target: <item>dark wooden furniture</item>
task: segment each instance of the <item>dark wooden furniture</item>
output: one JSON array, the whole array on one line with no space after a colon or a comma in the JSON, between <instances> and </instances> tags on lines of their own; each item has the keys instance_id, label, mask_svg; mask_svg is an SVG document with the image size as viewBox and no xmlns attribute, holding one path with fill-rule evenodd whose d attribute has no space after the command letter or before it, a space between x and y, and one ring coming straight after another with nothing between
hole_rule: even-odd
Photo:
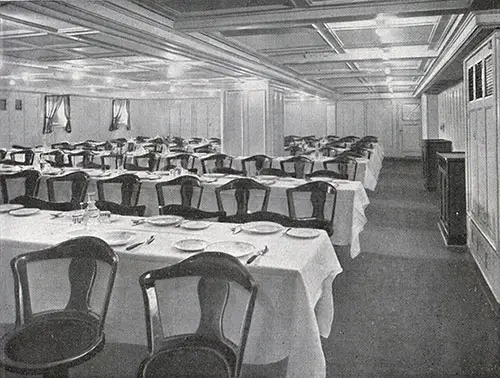
<instances>
[{"instance_id":1,"label":"dark wooden furniture","mask_svg":"<svg viewBox=\"0 0 500 378\"><path fill-rule=\"evenodd\" d=\"M218 207L218 210L228 212L224 207L224 201L222 197L222 192L233 192L236 203L236 210L235 214L246 214L250 212L250 205L260 202L260 198L262 198L262 202L257 211L266 211L268 206L271 189L267 186L256 181L250 178L238 178L240 179L235 179L215 189L215 193ZM255 201L251 200L256 197Z\"/></svg>"},{"instance_id":2,"label":"dark wooden furniture","mask_svg":"<svg viewBox=\"0 0 500 378\"><path fill-rule=\"evenodd\" d=\"M272 158L266 155L259 154L257 155L253 155L248 157L241 160L242 168L243 171L246 176L253 176L258 175L260 171L264 168L270 168L272 165Z\"/></svg>"},{"instance_id":3,"label":"dark wooden furniture","mask_svg":"<svg viewBox=\"0 0 500 378\"><path fill-rule=\"evenodd\" d=\"M200 181L196 176L186 175L175 178L175 179L157 183L155 186L160 215L165 214L163 209L167 205L174 204L178 204L184 207L192 207L199 208L201 203L203 192L203 188Z\"/></svg>"},{"instance_id":4,"label":"dark wooden furniture","mask_svg":"<svg viewBox=\"0 0 500 378\"><path fill-rule=\"evenodd\" d=\"M424 184L425 188L429 191L433 191L437 189L438 185L438 163L436 154L439 152L452 152L452 142L448 140L440 139L424 139L422 142L422 154L423 170Z\"/></svg>"},{"instance_id":5,"label":"dark wooden furniture","mask_svg":"<svg viewBox=\"0 0 500 378\"><path fill-rule=\"evenodd\" d=\"M295 155L280 161L280 166L283 171L293 174L293 177L298 178L304 178L306 174L312 173L314 164L314 161L309 158L310 157L299 155Z\"/></svg>"},{"instance_id":6,"label":"dark wooden furniture","mask_svg":"<svg viewBox=\"0 0 500 378\"><path fill-rule=\"evenodd\" d=\"M26 195L27 196L35 196L38 194L39 180L42 174L37 170L30 169L22 171L12 174L4 174L0 175L0 183L2 194L2 200L4 204L8 203L18 196ZM20 180L24 180L24 191L16 193L12 195L14 193L9 193L9 182L17 182Z\"/></svg>"},{"instance_id":7,"label":"dark wooden furniture","mask_svg":"<svg viewBox=\"0 0 500 378\"><path fill-rule=\"evenodd\" d=\"M173 377L235 378L240 377L244 354L253 313L258 287L249 272L237 258L221 252L205 252L190 257L174 265L146 272L140 276L139 281L143 293L149 354L139 368L138 377ZM178 280L191 289L186 295L186 302L178 306L184 306L188 303L198 303L199 315L198 327L188 333L165 336L162 325L162 320L169 321L165 316L160 317L160 305L156 286L157 280L161 291L162 281ZM239 299L246 310L238 312L238 319L232 318L230 324L223 320L231 314L233 301L229 300L230 291L236 290ZM232 329L237 335L230 340L225 334Z\"/></svg>"},{"instance_id":8,"label":"dark wooden furniture","mask_svg":"<svg viewBox=\"0 0 500 378\"><path fill-rule=\"evenodd\" d=\"M357 172L357 161L355 157L343 155L339 155L331 159L323 160L323 166L324 170L328 170L333 171L343 176L343 178L352 180L353 181L355 180Z\"/></svg>"},{"instance_id":9,"label":"dark wooden furniture","mask_svg":"<svg viewBox=\"0 0 500 378\"><path fill-rule=\"evenodd\" d=\"M466 244L467 233L466 226L466 206L465 183L465 152L454 152L452 153L437 153L438 163L438 175L440 198L440 216L439 227L445 240L448 245L461 245Z\"/></svg>"},{"instance_id":10,"label":"dark wooden furniture","mask_svg":"<svg viewBox=\"0 0 500 378\"><path fill-rule=\"evenodd\" d=\"M200 158L202 169L202 173L211 173L213 168L229 167L230 168L232 167L233 157L225 154L219 153L210 155Z\"/></svg>"},{"instance_id":11,"label":"dark wooden furniture","mask_svg":"<svg viewBox=\"0 0 500 378\"><path fill-rule=\"evenodd\" d=\"M45 249L16 256L11 262L14 277L16 309L15 329L0 339L0 364L8 371L24 374L42 374L46 377L68 377L68 368L82 363L90 359L103 349L105 341L104 332L105 319L117 270L118 258L112 249L103 240L93 237L79 237ZM62 271L63 266L66 270L65 277L57 277L58 291L53 293L53 285L47 284L55 279L52 275ZM60 296L59 300L45 302L41 309L32 304L54 297ZM52 274L41 275L39 271L44 270ZM100 290L92 290L96 285Z\"/></svg>"},{"instance_id":12,"label":"dark wooden furniture","mask_svg":"<svg viewBox=\"0 0 500 378\"><path fill-rule=\"evenodd\" d=\"M80 203L84 201L90 179L88 174L82 171L78 171L60 176L50 177L46 180L48 198L49 202L59 202L56 197L62 197L63 193L67 195L67 188L64 186L71 182L71 193L66 196L67 201L73 205L75 209L79 209ZM55 190L55 186L60 186L59 190Z\"/></svg>"},{"instance_id":13,"label":"dark wooden furniture","mask_svg":"<svg viewBox=\"0 0 500 378\"><path fill-rule=\"evenodd\" d=\"M191 220L202 220L221 221L225 216L225 212L217 211L206 211L196 208L182 205L178 204L171 204L160 207L160 215L174 215L181 216L186 219Z\"/></svg>"},{"instance_id":14,"label":"dark wooden furniture","mask_svg":"<svg viewBox=\"0 0 500 378\"><path fill-rule=\"evenodd\" d=\"M138 205L137 206L141 188L141 181L135 174L123 174L118 176L102 180L97 180L98 201L96 202L96 206L101 210L106 210L115 214L135 216L144 216L146 205ZM120 202L113 202L106 199L106 187L113 187L117 184L120 184L121 198Z\"/></svg>"}]
</instances>

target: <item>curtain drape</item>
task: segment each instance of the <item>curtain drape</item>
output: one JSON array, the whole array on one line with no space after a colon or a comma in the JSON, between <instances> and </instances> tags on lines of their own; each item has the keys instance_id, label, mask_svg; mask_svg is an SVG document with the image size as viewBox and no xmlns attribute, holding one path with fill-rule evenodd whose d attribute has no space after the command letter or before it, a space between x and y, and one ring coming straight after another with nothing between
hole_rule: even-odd
<instances>
[{"instance_id":1,"label":"curtain drape","mask_svg":"<svg viewBox=\"0 0 500 378\"><path fill-rule=\"evenodd\" d=\"M118 130L119 126L125 125L127 130L130 130L130 105L128 99L114 99L112 103L112 121L109 130L112 131Z\"/></svg>"},{"instance_id":2,"label":"curtain drape","mask_svg":"<svg viewBox=\"0 0 500 378\"><path fill-rule=\"evenodd\" d=\"M43 129L42 134L48 134L53 132L53 118L57 111L63 100L62 96L45 96L45 116Z\"/></svg>"},{"instance_id":3,"label":"curtain drape","mask_svg":"<svg viewBox=\"0 0 500 378\"><path fill-rule=\"evenodd\" d=\"M69 133L71 133L72 129L71 130L70 113L70 99L68 95L64 96L63 95L64 109L65 114L67 121L65 127L65 131Z\"/></svg>"}]
</instances>

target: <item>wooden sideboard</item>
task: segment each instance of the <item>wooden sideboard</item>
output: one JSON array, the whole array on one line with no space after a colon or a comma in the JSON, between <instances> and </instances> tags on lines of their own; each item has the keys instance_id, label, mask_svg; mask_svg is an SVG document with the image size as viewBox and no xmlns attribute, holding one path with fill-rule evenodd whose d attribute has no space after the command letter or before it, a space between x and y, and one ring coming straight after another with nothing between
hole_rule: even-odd
<instances>
[{"instance_id":1,"label":"wooden sideboard","mask_svg":"<svg viewBox=\"0 0 500 378\"><path fill-rule=\"evenodd\" d=\"M440 200L440 214L439 227L447 245L462 245L466 244L467 237L466 222L466 206L465 183L465 152L453 152L451 153L437 153L438 167L438 176Z\"/></svg>"},{"instance_id":2,"label":"wooden sideboard","mask_svg":"<svg viewBox=\"0 0 500 378\"><path fill-rule=\"evenodd\" d=\"M438 163L436 154L439 152L452 152L452 142L448 140L440 139L424 139L422 142L422 156L423 168L424 184L426 189L430 191L436 190L438 186Z\"/></svg>"}]
</instances>

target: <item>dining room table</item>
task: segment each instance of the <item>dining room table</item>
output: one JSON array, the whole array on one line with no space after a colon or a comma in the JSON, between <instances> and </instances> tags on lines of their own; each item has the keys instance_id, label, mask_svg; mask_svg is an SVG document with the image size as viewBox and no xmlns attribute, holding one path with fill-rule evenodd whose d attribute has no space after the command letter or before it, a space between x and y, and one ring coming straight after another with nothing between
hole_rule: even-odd
<instances>
[{"instance_id":1,"label":"dining room table","mask_svg":"<svg viewBox=\"0 0 500 378\"><path fill-rule=\"evenodd\" d=\"M245 264L248 258L267 246L269 252L246 265L260 288L250 329L244 363L249 364L263 364L288 359L287 377L326 377L325 359L320 340L330 335L334 312L333 281L342 270L333 246L324 230L286 229L279 225L259 222L241 225L236 224L185 220L170 216L139 218L114 215L110 218L100 216L98 226L72 222L80 210L67 213L57 213L35 209L21 209L6 211L7 204L0 205L0 243L1 249L0 280L0 323L13 324L15 311L13 281L9 261L18 254L48 247L78 236L91 235L105 240L119 256L118 270L104 329L107 341L146 345L146 334L143 301L138 278L143 272L176 263L195 253L203 251L222 251L237 257ZM175 306L162 308L162 317L168 333L191 326L196 317L188 315L191 303L183 301L184 286L169 287L164 294L171 297ZM58 301L66 295L56 286L42 304L36 302L38 298L32 297L34 308L49 306L51 301ZM153 242L127 251L127 246L147 239L155 235ZM174 317L180 310L185 310L186 316ZM230 298L238 308L238 295ZM45 277L53 272L41 272Z\"/></svg>"}]
</instances>

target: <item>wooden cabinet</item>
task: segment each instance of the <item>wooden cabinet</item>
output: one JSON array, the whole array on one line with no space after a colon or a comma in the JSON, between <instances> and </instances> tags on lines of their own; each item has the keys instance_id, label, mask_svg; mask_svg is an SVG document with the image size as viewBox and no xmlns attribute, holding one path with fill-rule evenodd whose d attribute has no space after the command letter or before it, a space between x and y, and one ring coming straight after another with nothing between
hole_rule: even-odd
<instances>
[{"instance_id":1,"label":"wooden cabinet","mask_svg":"<svg viewBox=\"0 0 500 378\"><path fill-rule=\"evenodd\" d=\"M466 132L467 138L466 161L468 247L497 301L500 301L500 257L499 253L500 237L499 219L500 215L500 135L499 131L500 117L500 98L499 94L500 82L500 32L496 31L464 60L464 84L466 91Z\"/></svg>"},{"instance_id":2,"label":"wooden cabinet","mask_svg":"<svg viewBox=\"0 0 500 378\"><path fill-rule=\"evenodd\" d=\"M452 142L448 140L440 139L424 139L422 145L422 157L423 167L424 185L427 190L432 191L436 190L438 186L438 169L437 152L452 152Z\"/></svg>"},{"instance_id":3,"label":"wooden cabinet","mask_svg":"<svg viewBox=\"0 0 500 378\"><path fill-rule=\"evenodd\" d=\"M466 207L465 184L465 152L454 152L452 153L437 153L438 165L438 177L440 197L440 216L439 227L447 245L462 245L466 243Z\"/></svg>"}]
</instances>

